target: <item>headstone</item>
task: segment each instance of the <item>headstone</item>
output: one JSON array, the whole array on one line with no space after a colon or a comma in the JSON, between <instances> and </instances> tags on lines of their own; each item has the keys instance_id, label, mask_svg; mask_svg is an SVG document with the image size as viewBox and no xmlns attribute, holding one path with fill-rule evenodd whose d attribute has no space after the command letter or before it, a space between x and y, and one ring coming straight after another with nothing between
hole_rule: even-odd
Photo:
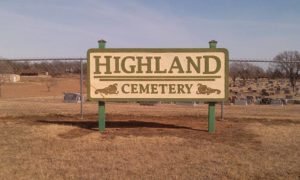
<instances>
[{"instance_id":1,"label":"headstone","mask_svg":"<svg viewBox=\"0 0 300 180\"><path fill-rule=\"evenodd\" d=\"M296 96L300 96L300 88L296 88L296 93L295 94Z\"/></svg>"},{"instance_id":2,"label":"headstone","mask_svg":"<svg viewBox=\"0 0 300 180\"><path fill-rule=\"evenodd\" d=\"M248 104L247 100L245 99L236 99L234 104L237 105L243 105L247 106Z\"/></svg>"},{"instance_id":3,"label":"headstone","mask_svg":"<svg viewBox=\"0 0 300 180\"><path fill-rule=\"evenodd\" d=\"M272 100L271 98L262 98L261 100L261 104L270 104Z\"/></svg>"},{"instance_id":4,"label":"headstone","mask_svg":"<svg viewBox=\"0 0 300 180\"><path fill-rule=\"evenodd\" d=\"M264 96L269 96L269 93L265 90L267 89L262 89L261 91L261 95Z\"/></svg>"},{"instance_id":5,"label":"headstone","mask_svg":"<svg viewBox=\"0 0 300 180\"><path fill-rule=\"evenodd\" d=\"M254 102L255 105L257 105L261 104L261 99L256 99Z\"/></svg>"},{"instance_id":6,"label":"headstone","mask_svg":"<svg viewBox=\"0 0 300 180\"><path fill-rule=\"evenodd\" d=\"M294 104L300 104L300 100L294 100Z\"/></svg>"},{"instance_id":7,"label":"headstone","mask_svg":"<svg viewBox=\"0 0 300 180\"><path fill-rule=\"evenodd\" d=\"M80 93L64 93L64 102L67 103L79 103L81 102L81 98Z\"/></svg>"},{"instance_id":8,"label":"headstone","mask_svg":"<svg viewBox=\"0 0 300 180\"><path fill-rule=\"evenodd\" d=\"M231 99L231 103L233 103L234 105L236 98L237 100L237 96L232 96Z\"/></svg>"},{"instance_id":9,"label":"headstone","mask_svg":"<svg viewBox=\"0 0 300 180\"><path fill-rule=\"evenodd\" d=\"M286 94L290 94L292 92L288 89L285 89L284 92Z\"/></svg>"},{"instance_id":10,"label":"headstone","mask_svg":"<svg viewBox=\"0 0 300 180\"><path fill-rule=\"evenodd\" d=\"M295 100L291 99L286 99L287 104L294 104Z\"/></svg>"},{"instance_id":11,"label":"headstone","mask_svg":"<svg viewBox=\"0 0 300 180\"><path fill-rule=\"evenodd\" d=\"M271 101L271 105L279 106L283 106L283 103L281 99L272 99Z\"/></svg>"},{"instance_id":12,"label":"headstone","mask_svg":"<svg viewBox=\"0 0 300 180\"><path fill-rule=\"evenodd\" d=\"M254 102L254 96L246 96L247 102L249 104L255 103Z\"/></svg>"},{"instance_id":13,"label":"headstone","mask_svg":"<svg viewBox=\"0 0 300 180\"><path fill-rule=\"evenodd\" d=\"M287 100L283 98L281 98L281 100L285 106L287 104Z\"/></svg>"}]
</instances>

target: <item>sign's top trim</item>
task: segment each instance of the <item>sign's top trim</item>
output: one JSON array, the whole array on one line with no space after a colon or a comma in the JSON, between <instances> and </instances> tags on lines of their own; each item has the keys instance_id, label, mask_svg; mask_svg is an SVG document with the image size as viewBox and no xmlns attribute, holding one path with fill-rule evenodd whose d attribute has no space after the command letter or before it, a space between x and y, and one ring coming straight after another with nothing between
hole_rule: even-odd
<instances>
[{"instance_id":1,"label":"sign's top trim","mask_svg":"<svg viewBox=\"0 0 300 180\"><path fill-rule=\"evenodd\" d=\"M159 53L178 52L222 52L226 54L227 57L228 55L228 50L224 48L214 48L216 49L208 48L93 48L88 50L88 54L96 52L142 52L155 53Z\"/></svg>"}]
</instances>

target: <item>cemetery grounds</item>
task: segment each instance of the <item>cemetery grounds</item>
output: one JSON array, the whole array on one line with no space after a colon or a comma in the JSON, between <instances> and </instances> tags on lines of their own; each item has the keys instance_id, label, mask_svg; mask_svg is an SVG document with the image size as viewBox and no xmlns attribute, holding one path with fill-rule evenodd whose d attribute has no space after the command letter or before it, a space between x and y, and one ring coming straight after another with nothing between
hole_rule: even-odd
<instances>
[{"instance_id":1,"label":"cemetery grounds","mask_svg":"<svg viewBox=\"0 0 300 180\"><path fill-rule=\"evenodd\" d=\"M216 121L216 131L213 135L207 132L207 104L192 105L158 104L154 106L143 106L133 103L107 103L106 111L107 127L105 132L100 134L97 127L97 102L84 102L84 115L82 120L79 114L80 110L80 104L63 102L63 92L78 92L79 86L79 77L75 76L53 78L56 83L48 92L44 77L24 79L17 83L7 83L2 86L2 96L0 100L0 179L221 179L300 179L300 105L286 105L282 106L266 105L250 105L246 106L234 105L224 105L225 120L220 121L220 104L217 105Z\"/></svg>"}]
</instances>

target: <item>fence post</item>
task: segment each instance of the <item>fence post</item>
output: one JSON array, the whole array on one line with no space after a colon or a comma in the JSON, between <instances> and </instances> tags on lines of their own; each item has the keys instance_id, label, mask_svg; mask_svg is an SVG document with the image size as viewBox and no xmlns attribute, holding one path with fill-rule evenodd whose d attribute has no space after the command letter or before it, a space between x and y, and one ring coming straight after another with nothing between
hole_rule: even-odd
<instances>
[{"instance_id":1,"label":"fence post","mask_svg":"<svg viewBox=\"0 0 300 180\"><path fill-rule=\"evenodd\" d=\"M213 133L215 130L215 104L217 103L213 102L209 102L208 107L208 131L209 133ZM216 48L217 42L218 41L213 40L211 41L209 41L209 48Z\"/></svg>"},{"instance_id":2,"label":"fence post","mask_svg":"<svg viewBox=\"0 0 300 180\"><path fill-rule=\"evenodd\" d=\"M80 106L80 111L81 119L83 119L83 86L82 88L83 84L83 61L81 58L80 63L80 99L81 97L80 101L81 99Z\"/></svg>"},{"instance_id":3,"label":"fence post","mask_svg":"<svg viewBox=\"0 0 300 180\"><path fill-rule=\"evenodd\" d=\"M221 120L224 120L224 101L222 101L221 106Z\"/></svg>"},{"instance_id":4,"label":"fence post","mask_svg":"<svg viewBox=\"0 0 300 180\"><path fill-rule=\"evenodd\" d=\"M103 101L99 101L98 104L98 123L99 131L102 132L105 130L105 102ZM98 43L98 48L104 49L106 44L106 41L104 40L99 40Z\"/></svg>"}]
</instances>

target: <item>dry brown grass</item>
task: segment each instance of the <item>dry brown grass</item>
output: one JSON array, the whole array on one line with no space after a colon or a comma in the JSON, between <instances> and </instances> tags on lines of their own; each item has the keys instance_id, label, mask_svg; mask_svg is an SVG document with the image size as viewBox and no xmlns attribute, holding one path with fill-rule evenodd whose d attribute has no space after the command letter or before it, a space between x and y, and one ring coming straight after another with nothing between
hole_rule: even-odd
<instances>
[{"instance_id":1,"label":"dry brown grass","mask_svg":"<svg viewBox=\"0 0 300 180\"><path fill-rule=\"evenodd\" d=\"M84 103L84 120L79 119L79 104L68 104L62 102L62 92L67 91L76 91L79 87L79 79L73 79L57 78L58 84L51 92L47 92L46 86L40 81L31 81L27 83L6 84L0 106L0 179L300 179L300 130L299 105L277 106L225 106L225 121L217 121L215 134L207 134L207 105L200 105L195 107L174 105L140 106L136 104L125 104L107 103L107 128L105 133L99 134L97 126L97 104L92 102ZM217 119L220 120L220 108L217 104Z\"/></svg>"},{"instance_id":2,"label":"dry brown grass","mask_svg":"<svg viewBox=\"0 0 300 180\"><path fill-rule=\"evenodd\" d=\"M24 78L21 78L21 82L13 83L5 83L2 88L2 99L20 98L37 97L57 96L61 96L64 92L79 92L80 81L79 76L75 76L72 78L68 78L60 77L52 78L50 77L48 78L30 77L28 81L28 79L24 80ZM47 83L49 86L49 82L55 82L51 87L50 89L50 93L48 90ZM85 87L84 90L85 92Z\"/></svg>"},{"instance_id":3,"label":"dry brown grass","mask_svg":"<svg viewBox=\"0 0 300 180\"><path fill-rule=\"evenodd\" d=\"M1 117L0 122L0 179L221 179L299 179L300 173L300 155L299 151L300 143L300 132L299 107L295 106L278 107L260 106L260 110L255 106L244 107L243 111L238 106L226 106L226 121L217 121L217 130L215 134L207 134L207 109L206 104L198 107L167 105L151 106L141 106L133 104L117 104L111 103L107 105L108 117L106 133L99 134L97 127L96 104L89 104L86 108L91 107L90 114L86 114L83 120L74 115L55 115L17 116ZM64 106L59 103L54 103L59 108ZM246 118L240 115L247 111ZM70 111L71 107L64 107ZM34 114L33 108L30 114Z\"/></svg>"}]
</instances>

